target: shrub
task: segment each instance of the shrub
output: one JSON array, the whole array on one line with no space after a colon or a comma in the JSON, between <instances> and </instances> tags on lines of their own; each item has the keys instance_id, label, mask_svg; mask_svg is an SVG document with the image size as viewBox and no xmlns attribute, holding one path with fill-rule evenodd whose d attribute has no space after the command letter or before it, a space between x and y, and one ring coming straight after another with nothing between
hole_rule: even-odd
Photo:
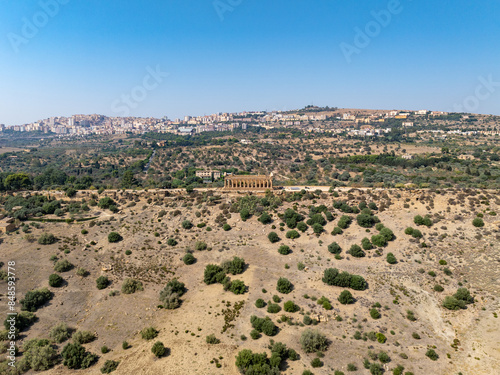
<instances>
[{"instance_id":1,"label":"shrub","mask_svg":"<svg viewBox=\"0 0 500 375\"><path fill-rule=\"evenodd\" d=\"M22 310L32 312L36 311L53 297L53 293L46 288L28 291L25 295L24 299L20 301L21 306Z\"/></svg>"},{"instance_id":2,"label":"shrub","mask_svg":"<svg viewBox=\"0 0 500 375\"><path fill-rule=\"evenodd\" d=\"M64 323L59 323L53 327L49 332L49 336L53 341L57 343L61 343L65 341L70 337L70 333L68 328L66 324Z\"/></svg>"},{"instance_id":3,"label":"shrub","mask_svg":"<svg viewBox=\"0 0 500 375\"><path fill-rule=\"evenodd\" d=\"M62 260L57 262L54 266L54 270L57 272L66 272L72 269L73 268L73 264L71 264L68 260L64 259Z\"/></svg>"},{"instance_id":4,"label":"shrub","mask_svg":"<svg viewBox=\"0 0 500 375\"><path fill-rule=\"evenodd\" d=\"M300 222L298 223L297 224L297 229L301 231L302 232L304 232L308 229L308 225L304 222Z\"/></svg>"},{"instance_id":5,"label":"shrub","mask_svg":"<svg viewBox=\"0 0 500 375\"><path fill-rule=\"evenodd\" d=\"M358 275L351 275L346 272L339 273L338 269L330 268L324 271L324 276L321 280L325 283L332 286L349 287L356 290L364 290L369 286L363 277Z\"/></svg>"},{"instance_id":6,"label":"shrub","mask_svg":"<svg viewBox=\"0 0 500 375\"><path fill-rule=\"evenodd\" d=\"M96 337L92 332L88 331L77 331L72 335L72 339L74 343L81 344L85 344L93 341Z\"/></svg>"},{"instance_id":7,"label":"shrub","mask_svg":"<svg viewBox=\"0 0 500 375\"><path fill-rule=\"evenodd\" d=\"M376 336L378 342L383 344L384 343L388 340L387 339L385 335L381 333L377 333Z\"/></svg>"},{"instance_id":8,"label":"shrub","mask_svg":"<svg viewBox=\"0 0 500 375\"><path fill-rule=\"evenodd\" d=\"M97 289L101 290L107 288L105 287L109 286L110 282L107 276L101 276L96 279L96 283Z\"/></svg>"},{"instance_id":9,"label":"shrub","mask_svg":"<svg viewBox=\"0 0 500 375\"><path fill-rule=\"evenodd\" d=\"M246 290L246 287L243 281L239 280L235 280L231 282L229 290L235 294L237 295L242 294L244 294Z\"/></svg>"},{"instance_id":10,"label":"shrub","mask_svg":"<svg viewBox=\"0 0 500 375\"><path fill-rule=\"evenodd\" d=\"M263 224L270 224L272 222L272 218L267 212L263 212L261 216L259 217L258 221L259 221Z\"/></svg>"},{"instance_id":11,"label":"shrub","mask_svg":"<svg viewBox=\"0 0 500 375\"><path fill-rule=\"evenodd\" d=\"M394 233L390 229L385 227L381 229L379 234L383 236L386 240L386 241L390 241L394 239Z\"/></svg>"},{"instance_id":12,"label":"shrub","mask_svg":"<svg viewBox=\"0 0 500 375\"><path fill-rule=\"evenodd\" d=\"M211 264L210 264L206 266L204 273L204 282L208 285L213 284L217 282L217 278L216 275L221 272L222 272L222 268L217 265Z\"/></svg>"},{"instance_id":13,"label":"shrub","mask_svg":"<svg viewBox=\"0 0 500 375\"><path fill-rule=\"evenodd\" d=\"M79 267L76 272L77 275L83 277L84 277L88 276L89 272L85 269L81 267Z\"/></svg>"},{"instance_id":14,"label":"shrub","mask_svg":"<svg viewBox=\"0 0 500 375\"><path fill-rule=\"evenodd\" d=\"M414 231L414 228L410 227L407 227L405 230L405 234L410 235L412 235Z\"/></svg>"},{"instance_id":15,"label":"shrub","mask_svg":"<svg viewBox=\"0 0 500 375\"><path fill-rule=\"evenodd\" d=\"M421 338L419 334L417 332L413 332L412 335L413 338L415 339L419 339Z\"/></svg>"},{"instance_id":16,"label":"shrub","mask_svg":"<svg viewBox=\"0 0 500 375\"><path fill-rule=\"evenodd\" d=\"M292 291L293 287L292 283L289 280L285 278L279 278L279 279L277 283L277 288L278 292L286 294L290 293Z\"/></svg>"},{"instance_id":17,"label":"shrub","mask_svg":"<svg viewBox=\"0 0 500 375\"><path fill-rule=\"evenodd\" d=\"M142 339L149 340L151 340L157 337L159 332L154 328L152 327L147 327L141 331L141 335Z\"/></svg>"},{"instance_id":18,"label":"shrub","mask_svg":"<svg viewBox=\"0 0 500 375\"><path fill-rule=\"evenodd\" d=\"M18 368L22 368L31 369L35 371L45 371L57 364L58 357L57 352L49 342L48 340L40 339L32 339L25 342L23 346L23 354L22 361L18 364Z\"/></svg>"},{"instance_id":19,"label":"shrub","mask_svg":"<svg viewBox=\"0 0 500 375\"><path fill-rule=\"evenodd\" d=\"M393 253L388 253L386 259L389 264L396 264L397 262L397 260Z\"/></svg>"},{"instance_id":20,"label":"shrub","mask_svg":"<svg viewBox=\"0 0 500 375\"><path fill-rule=\"evenodd\" d=\"M397 365L397 367L393 369L393 375L403 375L404 367L400 365Z\"/></svg>"},{"instance_id":21,"label":"shrub","mask_svg":"<svg viewBox=\"0 0 500 375\"><path fill-rule=\"evenodd\" d=\"M350 291L346 290L345 290L341 292L338 298L338 301L342 304L346 305L347 304L352 304L355 302L353 297Z\"/></svg>"},{"instance_id":22,"label":"shrub","mask_svg":"<svg viewBox=\"0 0 500 375\"><path fill-rule=\"evenodd\" d=\"M167 350L163 343L159 341L158 341L154 343L151 350L154 355L158 358L160 358L162 357L166 354Z\"/></svg>"},{"instance_id":23,"label":"shrub","mask_svg":"<svg viewBox=\"0 0 500 375\"><path fill-rule=\"evenodd\" d=\"M480 218L475 218L472 223L474 227L483 227L484 225L484 221Z\"/></svg>"},{"instance_id":24,"label":"shrub","mask_svg":"<svg viewBox=\"0 0 500 375\"><path fill-rule=\"evenodd\" d=\"M181 225L182 225L183 228L187 230L191 229L193 226L193 224L188 220L184 220Z\"/></svg>"},{"instance_id":25,"label":"shrub","mask_svg":"<svg viewBox=\"0 0 500 375\"><path fill-rule=\"evenodd\" d=\"M444 289L441 285L437 284L434 286L434 290L437 292L441 292L445 290Z\"/></svg>"},{"instance_id":26,"label":"shrub","mask_svg":"<svg viewBox=\"0 0 500 375\"><path fill-rule=\"evenodd\" d=\"M63 278L57 274L51 274L49 277L49 286L54 287L60 287L63 283Z\"/></svg>"},{"instance_id":27,"label":"shrub","mask_svg":"<svg viewBox=\"0 0 500 375\"><path fill-rule=\"evenodd\" d=\"M127 350L129 347L129 343L127 341L123 341L122 344L122 348L123 350Z\"/></svg>"},{"instance_id":28,"label":"shrub","mask_svg":"<svg viewBox=\"0 0 500 375\"><path fill-rule=\"evenodd\" d=\"M311 325L313 321L312 320L309 315L305 315L303 319L303 323L306 325Z\"/></svg>"},{"instance_id":29,"label":"shrub","mask_svg":"<svg viewBox=\"0 0 500 375\"><path fill-rule=\"evenodd\" d=\"M279 247L278 252L279 253L283 255L288 255L291 251L289 247L290 246L284 245L283 245Z\"/></svg>"},{"instance_id":30,"label":"shrub","mask_svg":"<svg viewBox=\"0 0 500 375\"><path fill-rule=\"evenodd\" d=\"M70 369L74 369L87 368L91 366L97 359L97 355L87 352L86 352L85 348L78 343L68 343L63 349L61 353L63 360L63 364Z\"/></svg>"},{"instance_id":31,"label":"shrub","mask_svg":"<svg viewBox=\"0 0 500 375\"><path fill-rule=\"evenodd\" d=\"M163 307L167 309L175 309L180 306L180 302L179 298L185 293L185 284L181 282L180 283L177 279L173 279L167 283L164 289L160 293L159 299L163 303Z\"/></svg>"},{"instance_id":32,"label":"shrub","mask_svg":"<svg viewBox=\"0 0 500 375\"><path fill-rule=\"evenodd\" d=\"M320 332L316 330L306 329L302 334L300 338L300 342L303 350L307 353L311 353L321 351L319 352L326 351L328 343L325 335L321 334Z\"/></svg>"},{"instance_id":33,"label":"shrub","mask_svg":"<svg viewBox=\"0 0 500 375\"><path fill-rule=\"evenodd\" d=\"M174 238L170 238L167 240L167 244L170 246L176 246L178 244L177 240L174 239Z\"/></svg>"},{"instance_id":34,"label":"shrub","mask_svg":"<svg viewBox=\"0 0 500 375\"><path fill-rule=\"evenodd\" d=\"M466 304L464 301L456 299L455 297L451 296L446 296L443 302L443 307L444 307L450 310L455 310L464 309L466 308Z\"/></svg>"},{"instance_id":35,"label":"shrub","mask_svg":"<svg viewBox=\"0 0 500 375\"><path fill-rule=\"evenodd\" d=\"M349 254L353 256L354 257L360 258L365 256L366 255L364 251L361 248L361 247L355 244L350 247Z\"/></svg>"},{"instance_id":36,"label":"shrub","mask_svg":"<svg viewBox=\"0 0 500 375\"><path fill-rule=\"evenodd\" d=\"M224 231L228 231L232 229L230 225L226 223L226 224L223 225L223 229Z\"/></svg>"},{"instance_id":37,"label":"shrub","mask_svg":"<svg viewBox=\"0 0 500 375\"><path fill-rule=\"evenodd\" d=\"M288 301L284 303L284 310L287 312L293 313L299 311L300 309L298 305L297 305L292 301Z\"/></svg>"},{"instance_id":38,"label":"shrub","mask_svg":"<svg viewBox=\"0 0 500 375\"><path fill-rule=\"evenodd\" d=\"M463 301L467 304L470 304L474 302L474 300L472 296L470 294L469 290L465 288L459 288L455 294L452 296L458 300Z\"/></svg>"},{"instance_id":39,"label":"shrub","mask_svg":"<svg viewBox=\"0 0 500 375\"><path fill-rule=\"evenodd\" d=\"M183 262L187 265L191 265L195 263L196 262L196 258L190 253L186 253L183 258Z\"/></svg>"},{"instance_id":40,"label":"shrub","mask_svg":"<svg viewBox=\"0 0 500 375\"><path fill-rule=\"evenodd\" d=\"M384 372L384 370L382 366L377 363L371 363L369 367L370 373L373 375L382 375Z\"/></svg>"},{"instance_id":41,"label":"shrub","mask_svg":"<svg viewBox=\"0 0 500 375\"><path fill-rule=\"evenodd\" d=\"M406 316L408 320L412 321L416 321L418 319L415 316L413 311L411 310L407 310L407 314Z\"/></svg>"},{"instance_id":42,"label":"shrub","mask_svg":"<svg viewBox=\"0 0 500 375\"><path fill-rule=\"evenodd\" d=\"M387 245L387 241L385 237L383 235L379 234L380 235L375 235L371 237L371 241L373 244L374 245L378 247L383 247Z\"/></svg>"},{"instance_id":43,"label":"shrub","mask_svg":"<svg viewBox=\"0 0 500 375\"><path fill-rule=\"evenodd\" d=\"M246 221L251 215L249 210L245 208L244 208L240 210L240 216L242 220L242 221Z\"/></svg>"},{"instance_id":44,"label":"shrub","mask_svg":"<svg viewBox=\"0 0 500 375\"><path fill-rule=\"evenodd\" d=\"M42 245L49 245L55 243L57 240L55 236L53 234L49 233L42 233L38 240L38 243Z\"/></svg>"},{"instance_id":45,"label":"shrub","mask_svg":"<svg viewBox=\"0 0 500 375\"><path fill-rule=\"evenodd\" d=\"M131 278L128 278L124 280L124 281L121 288L121 292L124 294L132 294L136 292L137 291L141 291L143 290L143 286L142 282L139 281Z\"/></svg>"},{"instance_id":46,"label":"shrub","mask_svg":"<svg viewBox=\"0 0 500 375\"><path fill-rule=\"evenodd\" d=\"M381 316L380 312L377 309L373 308L370 311L370 316L374 319L379 319Z\"/></svg>"},{"instance_id":47,"label":"shrub","mask_svg":"<svg viewBox=\"0 0 500 375\"><path fill-rule=\"evenodd\" d=\"M379 358L380 362L385 363L383 364L390 362L390 358L388 354L384 352L380 352L378 355L378 360Z\"/></svg>"},{"instance_id":48,"label":"shrub","mask_svg":"<svg viewBox=\"0 0 500 375\"><path fill-rule=\"evenodd\" d=\"M116 370L120 362L118 361L110 360L106 360L106 361L99 371L104 374L108 374Z\"/></svg>"},{"instance_id":49,"label":"shrub","mask_svg":"<svg viewBox=\"0 0 500 375\"><path fill-rule=\"evenodd\" d=\"M435 361L439 358L438 354L432 349L428 349L425 355L432 360Z\"/></svg>"},{"instance_id":50,"label":"shrub","mask_svg":"<svg viewBox=\"0 0 500 375\"><path fill-rule=\"evenodd\" d=\"M101 353L104 354L108 353L110 351L109 347L108 347L105 345L101 347Z\"/></svg>"},{"instance_id":51,"label":"shrub","mask_svg":"<svg viewBox=\"0 0 500 375\"><path fill-rule=\"evenodd\" d=\"M16 331L16 337L17 335L17 331L22 331L27 328L31 326L38 319L34 313L27 311L22 311L16 316L14 327ZM11 328L11 322L10 322L7 317L4 321L4 327L8 332ZM8 340L7 336L4 341Z\"/></svg>"},{"instance_id":52,"label":"shrub","mask_svg":"<svg viewBox=\"0 0 500 375\"><path fill-rule=\"evenodd\" d=\"M323 226L321 224L317 223L316 223L312 225L313 232L316 234L319 234L323 232L324 230Z\"/></svg>"},{"instance_id":53,"label":"shrub","mask_svg":"<svg viewBox=\"0 0 500 375\"><path fill-rule=\"evenodd\" d=\"M206 342L209 344L219 344L220 342L220 340L216 338L217 337L213 334L206 336Z\"/></svg>"},{"instance_id":54,"label":"shrub","mask_svg":"<svg viewBox=\"0 0 500 375\"><path fill-rule=\"evenodd\" d=\"M244 270L246 265L244 259L236 257L235 257L230 261L226 261L221 265L223 272L228 273L235 275L243 273Z\"/></svg>"},{"instance_id":55,"label":"shrub","mask_svg":"<svg viewBox=\"0 0 500 375\"><path fill-rule=\"evenodd\" d=\"M205 242L201 241L197 241L195 244L195 250L202 251L207 249L207 244Z\"/></svg>"},{"instance_id":56,"label":"shrub","mask_svg":"<svg viewBox=\"0 0 500 375\"><path fill-rule=\"evenodd\" d=\"M270 232L268 236L268 238L271 243L275 243L279 241L280 239L276 232Z\"/></svg>"},{"instance_id":57,"label":"shrub","mask_svg":"<svg viewBox=\"0 0 500 375\"><path fill-rule=\"evenodd\" d=\"M259 298L259 299L256 300L255 305L257 308L261 308L265 307L266 304L264 300Z\"/></svg>"},{"instance_id":58,"label":"shrub","mask_svg":"<svg viewBox=\"0 0 500 375\"><path fill-rule=\"evenodd\" d=\"M268 306L267 311L268 313L272 313L273 314L277 313L281 311L281 307L277 304L271 303Z\"/></svg>"},{"instance_id":59,"label":"shrub","mask_svg":"<svg viewBox=\"0 0 500 375\"><path fill-rule=\"evenodd\" d=\"M108 234L108 242L111 243L115 243L120 241L124 238L118 233L116 232L112 232Z\"/></svg>"},{"instance_id":60,"label":"shrub","mask_svg":"<svg viewBox=\"0 0 500 375\"><path fill-rule=\"evenodd\" d=\"M358 225L364 228L371 228L376 222L376 220L374 216L372 215L361 213L363 214L358 215L356 218Z\"/></svg>"},{"instance_id":61,"label":"shrub","mask_svg":"<svg viewBox=\"0 0 500 375\"><path fill-rule=\"evenodd\" d=\"M370 250L374 247L373 246L369 239L365 237L365 239L364 237L361 242L363 250Z\"/></svg>"},{"instance_id":62,"label":"shrub","mask_svg":"<svg viewBox=\"0 0 500 375\"><path fill-rule=\"evenodd\" d=\"M333 235L339 235L343 233L342 229L340 227L336 226L336 228L335 226L331 233Z\"/></svg>"},{"instance_id":63,"label":"shrub","mask_svg":"<svg viewBox=\"0 0 500 375\"><path fill-rule=\"evenodd\" d=\"M413 229L412 236L412 237L417 238L422 238L423 236L421 231L416 229L414 231Z\"/></svg>"},{"instance_id":64,"label":"shrub","mask_svg":"<svg viewBox=\"0 0 500 375\"><path fill-rule=\"evenodd\" d=\"M102 209L107 209L111 206L112 206L117 204L109 197L103 197L105 198L101 198L98 203L98 207Z\"/></svg>"},{"instance_id":65,"label":"shrub","mask_svg":"<svg viewBox=\"0 0 500 375\"><path fill-rule=\"evenodd\" d=\"M311 366L314 368L322 367L325 364L319 359L321 358L314 358L311 362Z\"/></svg>"},{"instance_id":66,"label":"shrub","mask_svg":"<svg viewBox=\"0 0 500 375\"><path fill-rule=\"evenodd\" d=\"M341 247L337 244L339 243L334 242L329 245L328 246L328 251L333 254L340 254L341 252Z\"/></svg>"},{"instance_id":67,"label":"shrub","mask_svg":"<svg viewBox=\"0 0 500 375\"><path fill-rule=\"evenodd\" d=\"M339 219L338 226L339 228L344 229L348 228L348 227L352 221L352 219L350 216L344 215Z\"/></svg>"},{"instance_id":68,"label":"shrub","mask_svg":"<svg viewBox=\"0 0 500 375\"><path fill-rule=\"evenodd\" d=\"M293 239L299 238L300 236L300 234L295 230L291 230L286 233L286 238Z\"/></svg>"}]
</instances>

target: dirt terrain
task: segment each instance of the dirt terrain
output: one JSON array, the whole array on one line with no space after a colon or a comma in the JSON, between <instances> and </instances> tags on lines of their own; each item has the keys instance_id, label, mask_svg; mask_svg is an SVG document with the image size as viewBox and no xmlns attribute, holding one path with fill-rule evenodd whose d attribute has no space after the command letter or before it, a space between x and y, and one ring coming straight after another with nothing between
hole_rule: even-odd
<instances>
[{"instance_id":1,"label":"dirt terrain","mask_svg":"<svg viewBox=\"0 0 500 375\"><path fill-rule=\"evenodd\" d=\"M48 286L48 275L54 273L52 255L69 260L75 268L60 274L66 282L61 288L50 288L55 297L36 312L38 320L28 331L22 333L22 339L45 338L56 323L65 322L70 328L95 332L98 338L84 347L100 356L98 363L81 373L96 374L107 359L120 361L116 374L239 374L234 357L243 349L268 353L269 339L282 342L299 353L300 360L283 362L282 374L295 375L309 369L315 374L333 374L335 370L356 374L369 374L362 364L371 352L385 351L392 360L384 366L388 374L399 364L415 374L492 375L500 368L500 267L500 220L496 214L500 208L500 195L495 191L341 189L336 197L326 191L267 210L274 221L264 226L255 214L244 222L237 212L227 212L227 208L243 195L212 192L166 194L162 192L104 193L118 202L120 210L115 213L93 207L88 216L97 219L79 223L42 223L30 232L36 239L43 233L52 233L59 239L55 244L43 245L28 240L22 231L0 236L0 261L16 261L18 301L29 290ZM396 237L385 246L366 251L366 257L356 258L347 253L351 245L378 233L375 228L362 228L356 222L356 214L347 214L355 220L339 236L330 234L343 214L332 206L338 199L354 206L363 201L376 203L378 209L373 212ZM277 215L293 207L307 219L310 207L324 204L335 218L324 225L324 232L316 236L310 227L296 239L286 238L287 227ZM231 280L242 280L249 289L240 296L224 290L221 284L206 285L203 280L205 266L230 260L235 256L243 258L248 266L242 274L231 276ZM326 268L334 268L364 277L370 286L364 291L351 290L356 303L344 306L336 299L344 288L326 285L322 280ZM306 354L301 348L300 335L307 327L302 324L305 313L321 321L313 328L325 334L330 342L321 367L312 369L311 362L317 354ZM181 306L175 310L160 309L159 293L172 278L177 278L187 286ZM276 336L251 340L251 315L269 316L280 329ZM256 299L271 300L273 295L280 295L282 304L290 299L301 308L298 312L273 314L255 306ZM475 301L465 309L454 311L443 308L443 300L461 287L468 288ZM142 281L145 289L129 295L119 292L123 281L127 276ZM354 338L356 331L382 333L388 338L385 343ZM294 285L291 294L277 293L276 284L280 277L287 277ZM169 355L159 359L151 353L151 345L159 339L169 350ZM141 338L140 331L150 325L160 331L158 337L150 342ZM6 282L0 280L0 316L6 316ZM432 227L418 226L413 222L415 215L430 215ZM72 374L77 372L59 364L44 373L51 374ZM107 275L112 283L103 290L96 289L96 278ZM343 249L338 260L327 248L334 240ZM181 261L187 250L193 252L197 262L188 266ZM416 240L404 232L407 227L418 228L424 236ZM323 296L329 299L333 308L327 311L314 300ZM109 244L108 233L119 232L123 241ZM476 229L471 222L480 212L485 225ZM378 303L381 319L370 318L370 310ZM293 251L287 255L280 255L277 248L285 243ZM434 362L424 354L432 347L440 357ZM279 234L280 241L272 244L267 237L272 230ZM212 334L222 341L218 344L208 344L205 337ZM206 242L208 249L201 251L194 250L198 241ZM225 232L220 225L220 214L232 229ZM80 266L91 273L84 278L75 274ZM398 263L390 265L386 259L387 253L393 253ZM185 219L195 224L191 229L183 229ZM74 200L88 199L87 193L80 192ZM413 311L416 321L407 319L407 310ZM347 372L349 363L356 365L357 371ZM132 346L124 351L121 343L126 340ZM445 288L441 293L434 290L436 283ZM172 237L178 242L175 246L166 244ZM102 355L103 344L112 350ZM283 323L282 315L292 319Z\"/></svg>"}]
</instances>

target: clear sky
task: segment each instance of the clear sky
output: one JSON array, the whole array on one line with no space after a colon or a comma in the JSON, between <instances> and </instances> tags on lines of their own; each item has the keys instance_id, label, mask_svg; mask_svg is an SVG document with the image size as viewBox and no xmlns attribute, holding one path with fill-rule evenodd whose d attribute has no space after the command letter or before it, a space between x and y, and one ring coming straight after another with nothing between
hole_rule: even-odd
<instances>
[{"instance_id":1,"label":"clear sky","mask_svg":"<svg viewBox=\"0 0 500 375\"><path fill-rule=\"evenodd\" d=\"M500 2L496 0L373 0L367 1L301 0L42 0L0 0L0 122L9 125L26 123L52 116L95 113L113 116L176 117L248 110L289 110L311 104L349 108L394 109L423 109L500 114Z\"/></svg>"}]
</instances>

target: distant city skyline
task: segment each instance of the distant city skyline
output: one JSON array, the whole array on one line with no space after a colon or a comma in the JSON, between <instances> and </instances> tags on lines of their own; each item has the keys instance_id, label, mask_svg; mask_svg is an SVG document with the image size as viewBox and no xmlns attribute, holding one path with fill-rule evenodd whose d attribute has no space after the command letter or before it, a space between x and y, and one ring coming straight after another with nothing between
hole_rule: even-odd
<instances>
[{"instance_id":1,"label":"distant city skyline","mask_svg":"<svg viewBox=\"0 0 500 375\"><path fill-rule=\"evenodd\" d=\"M465 112L500 115L500 53L496 47L500 33L500 2L491 0L474 3L465 0L437 3L426 0L375 0L366 4L319 0L313 4L296 0L265 2L261 0L171 1L121 1L21 0L15 2L3 1L0 17L0 124L20 125L56 116L70 116L76 114L99 114L115 117L131 116L175 119L221 112L292 110L308 105L383 110L399 109Z\"/></svg>"}]
</instances>

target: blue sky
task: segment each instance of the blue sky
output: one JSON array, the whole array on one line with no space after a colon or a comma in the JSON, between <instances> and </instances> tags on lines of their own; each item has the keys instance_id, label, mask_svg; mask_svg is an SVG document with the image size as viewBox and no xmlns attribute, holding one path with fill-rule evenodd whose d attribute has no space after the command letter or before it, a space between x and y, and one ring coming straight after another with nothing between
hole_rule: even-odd
<instances>
[{"instance_id":1,"label":"blue sky","mask_svg":"<svg viewBox=\"0 0 500 375\"><path fill-rule=\"evenodd\" d=\"M461 0L399 0L345 1L319 0L312 2L293 0L165 0L161 1L91 0L0 0L0 122L8 125L26 123L56 115L89 114L178 117L247 110L288 110L311 104L350 108L459 110L500 115L500 3L496 0L471 1ZM359 32L370 34L359 38ZM160 73L150 77L152 70Z\"/></svg>"}]
</instances>

